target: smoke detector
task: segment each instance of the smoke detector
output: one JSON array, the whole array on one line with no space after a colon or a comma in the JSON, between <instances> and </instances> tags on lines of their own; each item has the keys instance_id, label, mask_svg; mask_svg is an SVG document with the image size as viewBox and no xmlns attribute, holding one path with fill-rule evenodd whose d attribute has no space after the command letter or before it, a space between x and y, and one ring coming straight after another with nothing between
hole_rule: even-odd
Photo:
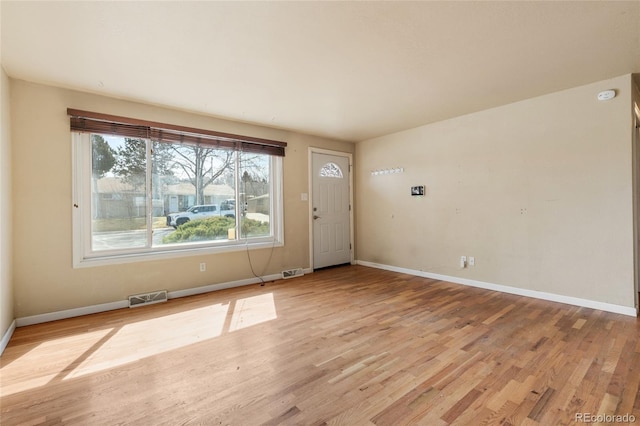
<instances>
[{"instance_id":1,"label":"smoke detector","mask_svg":"<svg viewBox=\"0 0 640 426\"><path fill-rule=\"evenodd\" d=\"M615 90L606 90L599 93L598 92L597 99L600 101L604 101L612 99L616 96L616 94Z\"/></svg>"}]
</instances>

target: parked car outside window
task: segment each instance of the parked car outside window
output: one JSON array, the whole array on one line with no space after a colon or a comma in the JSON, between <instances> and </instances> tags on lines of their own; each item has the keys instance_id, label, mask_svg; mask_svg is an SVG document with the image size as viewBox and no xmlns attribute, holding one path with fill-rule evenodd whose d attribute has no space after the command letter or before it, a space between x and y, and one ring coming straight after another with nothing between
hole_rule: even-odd
<instances>
[{"instance_id":1,"label":"parked car outside window","mask_svg":"<svg viewBox=\"0 0 640 426\"><path fill-rule=\"evenodd\" d=\"M175 228L192 220L201 219L214 216L224 216L234 218L235 216L235 209L218 209L218 205L194 205L186 210L185 212L174 213L167 215L167 219L166 224ZM228 205L224 206L224 201L222 207L228 207Z\"/></svg>"}]
</instances>

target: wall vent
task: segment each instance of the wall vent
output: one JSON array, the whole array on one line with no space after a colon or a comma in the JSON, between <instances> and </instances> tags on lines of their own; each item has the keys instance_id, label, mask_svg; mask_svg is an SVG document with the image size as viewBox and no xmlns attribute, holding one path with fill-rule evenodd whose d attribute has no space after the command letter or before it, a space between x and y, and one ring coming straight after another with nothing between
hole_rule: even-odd
<instances>
[{"instance_id":1,"label":"wall vent","mask_svg":"<svg viewBox=\"0 0 640 426\"><path fill-rule=\"evenodd\" d=\"M129 305L130 308L146 305L164 302L168 301L168 295L166 290L162 290L143 294L133 295L128 297Z\"/></svg>"},{"instance_id":2,"label":"wall vent","mask_svg":"<svg viewBox=\"0 0 640 426\"><path fill-rule=\"evenodd\" d=\"M282 277L283 279L287 279L296 277L304 275L302 268L296 268L294 269L286 270L282 271Z\"/></svg>"}]
</instances>

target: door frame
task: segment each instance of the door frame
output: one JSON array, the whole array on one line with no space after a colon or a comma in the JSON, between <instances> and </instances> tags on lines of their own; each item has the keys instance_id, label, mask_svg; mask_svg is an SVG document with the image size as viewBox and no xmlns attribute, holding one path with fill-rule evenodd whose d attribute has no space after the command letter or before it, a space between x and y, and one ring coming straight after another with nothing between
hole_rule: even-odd
<instances>
[{"instance_id":1,"label":"door frame","mask_svg":"<svg viewBox=\"0 0 640 426\"><path fill-rule=\"evenodd\" d=\"M349 168L349 202L350 206L349 217L350 234L349 232L350 254L350 263L355 265L354 218L353 187L353 154L348 152L336 151L313 147L309 147L308 152L308 188L309 192L308 201L309 244L309 265L312 272L314 269L314 239L313 214L313 167L312 162L313 158L313 154L324 154L344 157L348 158Z\"/></svg>"},{"instance_id":2,"label":"door frame","mask_svg":"<svg viewBox=\"0 0 640 426\"><path fill-rule=\"evenodd\" d=\"M636 315L640 314L639 302L640 280L640 187L640 105L634 102L634 113L632 143L632 149L633 167L632 171L633 177L632 187L633 193L633 204L634 256L634 306L636 310Z\"/></svg>"}]
</instances>

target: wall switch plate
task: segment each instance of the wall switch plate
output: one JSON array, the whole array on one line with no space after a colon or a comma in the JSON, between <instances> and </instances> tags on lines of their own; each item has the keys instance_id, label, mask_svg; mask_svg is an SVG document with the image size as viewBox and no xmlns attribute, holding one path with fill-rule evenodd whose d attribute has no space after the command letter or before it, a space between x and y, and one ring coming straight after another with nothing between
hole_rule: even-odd
<instances>
[{"instance_id":1,"label":"wall switch plate","mask_svg":"<svg viewBox=\"0 0 640 426\"><path fill-rule=\"evenodd\" d=\"M474 257L470 257L469 256L468 261L469 266L475 266L475 259Z\"/></svg>"}]
</instances>

